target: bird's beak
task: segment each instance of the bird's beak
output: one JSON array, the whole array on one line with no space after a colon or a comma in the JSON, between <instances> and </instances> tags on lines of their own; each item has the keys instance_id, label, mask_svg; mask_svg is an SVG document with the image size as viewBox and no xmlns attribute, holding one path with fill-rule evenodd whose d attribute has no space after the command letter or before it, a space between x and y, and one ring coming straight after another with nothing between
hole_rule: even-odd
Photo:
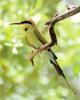
<instances>
[{"instance_id":1,"label":"bird's beak","mask_svg":"<svg viewBox=\"0 0 80 100\"><path fill-rule=\"evenodd\" d=\"M9 25L17 25L28 24L33 24L29 21L25 20L26 21L22 21L17 23L12 23Z\"/></svg>"},{"instance_id":2,"label":"bird's beak","mask_svg":"<svg viewBox=\"0 0 80 100\"><path fill-rule=\"evenodd\" d=\"M20 22L18 23L12 23L9 25L21 25L23 23Z\"/></svg>"}]
</instances>

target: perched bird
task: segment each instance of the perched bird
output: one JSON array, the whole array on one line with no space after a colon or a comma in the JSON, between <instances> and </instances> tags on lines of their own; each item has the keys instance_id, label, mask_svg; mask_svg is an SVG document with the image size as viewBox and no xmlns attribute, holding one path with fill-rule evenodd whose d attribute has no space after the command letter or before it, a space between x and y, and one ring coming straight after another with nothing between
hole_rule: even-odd
<instances>
[{"instance_id":1,"label":"perched bird","mask_svg":"<svg viewBox=\"0 0 80 100\"><path fill-rule=\"evenodd\" d=\"M25 37L24 35L25 39L26 43L27 41L27 45L28 43L30 47L31 46L33 48L37 49L41 47L43 45L47 43L47 42L38 29L36 24L35 23L32 19L30 19L16 23L11 23L11 25L23 25L24 27L24 31L25 35L24 33ZM49 56L48 55L51 64L53 64L58 74L62 76L65 80L68 85L74 93L75 95L76 93L75 92L71 87L66 79L65 75L64 74L57 61L57 57L51 49L50 47L47 51L47 52ZM33 62L33 58L31 62L33 63L31 64L35 64Z\"/></svg>"}]
</instances>

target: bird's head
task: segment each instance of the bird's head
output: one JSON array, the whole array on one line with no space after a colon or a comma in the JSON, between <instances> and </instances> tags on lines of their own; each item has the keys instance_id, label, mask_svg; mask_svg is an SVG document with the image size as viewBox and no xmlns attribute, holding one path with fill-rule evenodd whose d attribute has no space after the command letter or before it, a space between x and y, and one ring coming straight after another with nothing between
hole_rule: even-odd
<instances>
[{"instance_id":1,"label":"bird's head","mask_svg":"<svg viewBox=\"0 0 80 100\"><path fill-rule=\"evenodd\" d=\"M29 29L34 29L36 27L34 21L32 19L28 19L28 20L21 21L21 22L12 23L9 25L22 25L23 26L25 31L27 31Z\"/></svg>"}]
</instances>

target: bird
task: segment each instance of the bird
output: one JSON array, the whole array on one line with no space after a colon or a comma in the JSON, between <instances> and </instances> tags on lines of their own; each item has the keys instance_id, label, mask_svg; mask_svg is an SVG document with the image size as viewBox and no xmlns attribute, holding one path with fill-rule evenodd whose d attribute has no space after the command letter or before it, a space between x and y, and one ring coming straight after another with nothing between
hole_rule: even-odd
<instances>
[{"instance_id":1,"label":"bird","mask_svg":"<svg viewBox=\"0 0 80 100\"><path fill-rule=\"evenodd\" d=\"M25 34L24 35L26 43L31 47L35 49L37 49L41 47L43 45L47 43L46 39L43 37L37 26L33 20L32 19L28 19L20 22L11 23L10 25L23 25L23 30ZM47 52L49 56L48 55L50 63L53 64L53 65L59 76L62 76L68 85L71 90L72 90L75 95L76 93L75 92L70 85L67 80L63 72L63 71L59 65L57 61L57 57L53 51L52 51L50 47L49 49L48 47ZM34 64L33 58L32 57L31 62L33 66Z\"/></svg>"}]
</instances>

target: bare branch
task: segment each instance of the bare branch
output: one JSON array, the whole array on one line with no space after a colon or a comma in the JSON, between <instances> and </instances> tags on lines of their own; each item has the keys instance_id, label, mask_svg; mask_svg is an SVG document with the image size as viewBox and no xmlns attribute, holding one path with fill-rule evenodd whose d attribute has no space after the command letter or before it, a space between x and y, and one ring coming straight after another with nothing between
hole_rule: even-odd
<instances>
[{"instance_id":1,"label":"bare branch","mask_svg":"<svg viewBox=\"0 0 80 100\"><path fill-rule=\"evenodd\" d=\"M53 24L57 22L65 19L76 14L80 12L80 6L79 6L75 8L73 8L63 13L58 15L52 19L52 20L45 23L46 24L53 23Z\"/></svg>"},{"instance_id":2,"label":"bare branch","mask_svg":"<svg viewBox=\"0 0 80 100\"><path fill-rule=\"evenodd\" d=\"M48 43L46 43L46 44L40 47L40 48L33 51L32 52L29 57L29 61L30 60L35 56L44 51L50 48L51 45L52 47L52 42Z\"/></svg>"},{"instance_id":3,"label":"bare branch","mask_svg":"<svg viewBox=\"0 0 80 100\"><path fill-rule=\"evenodd\" d=\"M79 6L75 8L73 8L63 13L58 15L51 20L45 23L47 25L49 25L49 31L52 41L51 42L46 44L42 46L38 49L34 50L29 57L30 60L35 56L44 51L48 49L57 43L56 37L56 35L54 40L54 36L51 35L53 35L52 28L53 26L53 32L54 30L54 25L58 22L67 18L80 12L80 6ZM54 34L55 34L55 33L54 32Z\"/></svg>"}]
</instances>

